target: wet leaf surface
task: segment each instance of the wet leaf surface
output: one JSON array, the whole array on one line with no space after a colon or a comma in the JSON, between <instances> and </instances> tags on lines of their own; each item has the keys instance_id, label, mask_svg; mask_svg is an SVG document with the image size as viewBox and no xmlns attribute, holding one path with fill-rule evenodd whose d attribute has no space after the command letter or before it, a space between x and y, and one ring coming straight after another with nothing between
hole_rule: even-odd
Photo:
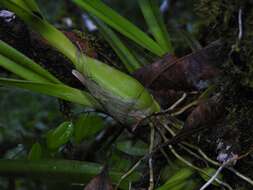
<instances>
[{"instance_id":1,"label":"wet leaf surface","mask_svg":"<svg viewBox=\"0 0 253 190\"><path fill-rule=\"evenodd\" d=\"M74 131L73 124L70 122L64 122L55 129L50 130L47 135L46 139L47 141L47 145L49 149L54 150L55 150L69 141L73 134L73 129Z\"/></svg>"}]
</instances>

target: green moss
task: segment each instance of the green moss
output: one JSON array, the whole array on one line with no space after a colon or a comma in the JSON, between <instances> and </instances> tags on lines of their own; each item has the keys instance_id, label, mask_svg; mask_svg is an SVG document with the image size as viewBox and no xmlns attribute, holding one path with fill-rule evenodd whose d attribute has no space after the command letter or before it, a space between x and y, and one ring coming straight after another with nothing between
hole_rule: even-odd
<instances>
[{"instance_id":1,"label":"green moss","mask_svg":"<svg viewBox=\"0 0 253 190\"><path fill-rule=\"evenodd\" d=\"M224 104L226 108L227 114L220 128L216 131L215 136L222 136L217 132L223 132L228 138L229 143L233 146L240 147L240 155L250 150L253 143L253 117L252 119L253 111L253 47L252 43L253 35L253 2L249 0L197 0L195 7L197 13L202 19L202 26L200 30L200 41L207 44L217 39L221 39L224 45L223 49L221 50L222 62L217 63L223 72L222 76L219 78L218 83L219 88L224 97ZM252 179L253 175L253 172L247 168L252 168L252 162L247 161L247 158L241 160L237 165L240 171ZM239 186L243 189L252 189L252 187L240 180L236 178L230 181L231 177L230 175L226 180L233 186ZM238 16L240 8L242 11L242 38L238 39L239 29Z\"/></svg>"},{"instance_id":2,"label":"green moss","mask_svg":"<svg viewBox=\"0 0 253 190\"><path fill-rule=\"evenodd\" d=\"M227 70L230 76L233 77L236 75L237 79L240 78L240 82L244 85L253 87L253 49L252 45L253 33L253 2L246 0L240 0L242 1L234 0L199 0L195 7L196 11L199 16L203 18L202 27L202 32L205 31L202 35L203 40L207 43L218 39L222 39L225 45L223 50L226 55L230 55L230 59L227 59L227 62L223 63L222 67ZM238 16L240 8L242 11L242 19L243 33L241 40L238 39L239 29Z\"/></svg>"},{"instance_id":3,"label":"green moss","mask_svg":"<svg viewBox=\"0 0 253 190\"><path fill-rule=\"evenodd\" d=\"M195 4L195 8L197 11L198 15L199 15L204 18L204 17L208 19L206 21L207 23L211 23L215 22L217 17L221 14L222 14L221 5L221 1L219 0L202 0Z\"/></svg>"}]
</instances>

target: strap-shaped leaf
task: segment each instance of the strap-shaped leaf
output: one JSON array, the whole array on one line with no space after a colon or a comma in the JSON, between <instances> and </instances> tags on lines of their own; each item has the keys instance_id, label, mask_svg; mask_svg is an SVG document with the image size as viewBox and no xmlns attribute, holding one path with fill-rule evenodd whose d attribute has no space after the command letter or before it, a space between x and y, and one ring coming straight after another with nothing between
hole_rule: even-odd
<instances>
[{"instance_id":1,"label":"strap-shaped leaf","mask_svg":"<svg viewBox=\"0 0 253 190\"><path fill-rule=\"evenodd\" d=\"M141 65L135 57L131 52L125 45L113 30L111 29L101 21L97 19L95 19L96 23L99 28L99 30L104 37L111 46L118 56L122 62L129 72L132 72L139 68L140 68Z\"/></svg>"},{"instance_id":2,"label":"strap-shaped leaf","mask_svg":"<svg viewBox=\"0 0 253 190\"><path fill-rule=\"evenodd\" d=\"M21 53L1 40L0 41L0 66L1 66L10 71L23 78L32 81L43 82L62 83L50 73L32 60Z\"/></svg>"},{"instance_id":3,"label":"strap-shaped leaf","mask_svg":"<svg viewBox=\"0 0 253 190\"><path fill-rule=\"evenodd\" d=\"M159 45L162 47L165 52L173 52L173 48L172 47L170 38L165 25L163 21L161 13L160 14L159 8L157 2L154 1L156 0L138 0L139 4L145 19L148 25L149 29Z\"/></svg>"},{"instance_id":4,"label":"strap-shaped leaf","mask_svg":"<svg viewBox=\"0 0 253 190\"><path fill-rule=\"evenodd\" d=\"M11 72L16 74L18 76L27 80L29 80L37 82L49 82L48 80L34 72L16 63L1 55L0 56L0 66Z\"/></svg>"},{"instance_id":5,"label":"strap-shaped leaf","mask_svg":"<svg viewBox=\"0 0 253 190\"><path fill-rule=\"evenodd\" d=\"M194 173L194 171L190 169L186 168L183 168L178 171L165 182L161 187L157 188L157 190L162 190L173 189L177 189L175 188L182 190L180 189L185 189L185 188L187 185L186 181L187 183Z\"/></svg>"},{"instance_id":6,"label":"strap-shaped leaf","mask_svg":"<svg viewBox=\"0 0 253 190\"><path fill-rule=\"evenodd\" d=\"M6 7L10 9L20 16L20 17L36 31L40 33L49 43L71 60L79 72L78 76L85 75L78 78L85 78L85 84L93 96L101 102L103 101L103 106L107 111L110 114L116 119L122 122L126 122L130 123L135 121L139 116L149 115L154 112L159 111L160 107L154 99L149 93L138 81L126 74L114 68L100 62L94 59L81 54L68 38L62 33L43 19L29 11L26 10L11 1L4 0L0 2ZM131 117L129 117L129 112L131 112ZM73 102L78 100L72 100Z\"/></svg>"},{"instance_id":7,"label":"strap-shaped leaf","mask_svg":"<svg viewBox=\"0 0 253 190\"><path fill-rule=\"evenodd\" d=\"M62 84L54 84L48 83L34 82L22 80L10 79L4 78L0 78L0 85L16 87L29 90L43 94L56 97L65 100L75 103L77 103L82 105L99 109L101 109L100 104L90 95L87 92L76 89Z\"/></svg>"},{"instance_id":8,"label":"strap-shaped leaf","mask_svg":"<svg viewBox=\"0 0 253 190\"><path fill-rule=\"evenodd\" d=\"M73 0L75 3L88 12L97 17L116 30L135 42L144 48L159 56L160 56L166 53L156 42L136 26L109 7L100 0Z\"/></svg>"},{"instance_id":9,"label":"strap-shaped leaf","mask_svg":"<svg viewBox=\"0 0 253 190\"><path fill-rule=\"evenodd\" d=\"M76 55L78 50L77 49L71 41L61 32L53 26L50 24L44 19L29 9L29 10L23 7L25 6L21 6L12 0L0 0L0 5L2 5L10 10L14 12L31 27L37 32L39 32L42 37L44 38L52 45L72 61L73 64L77 63L76 62Z\"/></svg>"},{"instance_id":10,"label":"strap-shaped leaf","mask_svg":"<svg viewBox=\"0 0 253 190\"><path fill-rule=\"evenodd\" d=\"M23 8L24 10L25 8L28 12L28 9L30 12L30 7L28 6L24 0L9 0L9 1L14 3ZM1 1L1 3L4 3L4 1Z\"/></svg>"},{"instance_id":11,"label":"strap-shaped leaf","mask_svg":"<svg viewBox=\"0 0 253 190\"><path fill-rule=\"evenodd\" d=\"M49 160L35 160L37 161L31 160L0 160L0 176L11 176L16 177L21 176L21 177L25 176L33 179L58 181L60 182L65 181L73 183L85 183L89 181L93 177L99 174L102 170L103 166L97 163L91 162L82 161L66 160ZM129 182L135 182L141 178L141 173L134 171L121 183L120 188L124 190L128 190ZM113 183L116 184L118 181L125 173L117 169L110 169L109 175Z\"/></svg>"},{"instance_id":12,"label":"strap-shaped leaf","mask_svg":"<svg viewBox=\"0 0 253 190\"><path fill-rule=\"evenodd\" d=\"M42 14L35 0L23 0L30 9L30 10L36 14L39 14L42 18Z\"/></svg>"},{"instance_id":13,"label":"strap-shaped leaf","mask_svg":"<svg viewBox=\"0 0 253 190\"><path fill-rule=\"evenodd\" d=\"M41 16L41 12L36 2L34 1L36 0L9 0L11 1L28 10L35 13L36 14Z\"/></svg>"}]
</instances>

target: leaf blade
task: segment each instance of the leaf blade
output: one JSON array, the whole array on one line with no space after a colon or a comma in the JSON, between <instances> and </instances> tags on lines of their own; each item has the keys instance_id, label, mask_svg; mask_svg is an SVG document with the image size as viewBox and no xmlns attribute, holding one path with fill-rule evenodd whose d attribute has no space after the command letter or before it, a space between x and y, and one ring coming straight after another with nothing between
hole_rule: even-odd
<instances>
[{"instance_id":1,"label":"leaf blade","mask_svg":"<svg viewBox=\"0 0 253 190\"><path fill-rule=\"evenodd\" d=\"M52 25L50 24L44 19L35 14L29 9L27 9L15 2L6 0L1 0L1 4L5 7L16 13L23 21L36 31L40 33L40 35L44 38L52 45L72 61L73 65L77 62L76 58L77 59L76 55L78 51L77 49L71 41L61 32Z\"/></svg>"},{"instance_id":2,"label":"leaf blade","mask_svg":"<svg viewBox=\"0 0 253 190\"><path fill-rule=\"evenodd\" d=\"M0 78L0 84L5 86L9 86L16 87L29 90L40 93L55 97L60 98L64 100L90 107L101 109L101 107L99 103L90 95L87 92L76 89L65 85L59 84L46 83L36 82L21 80L2 78Z\"/></svg>"},{"instance_id":3,"label":"leaf blade","mask_svg":"<svg viewBox=\"0 0 253 190\"><path fill-rule=\"evenodd\" d=\"M130 73L141 67L141 65L135 57L131 52L124 44L121 40L116 34L116 33L107 26L101 21L97 19L95 20L97 25L98 26L101 33L107 41L111 46L118 56L124 65Z\"/></svg>"},{"instance_id":4,"label":"leaf blade","mask_svg":"<svg viewBox=\"0 0 253 190\"><path fill-rule=\"evenodd\" d=\"M170 53L174 51L173 50L170 38L165 25L163 21L162 16L160 13L159 8L157 4L154 0L139 0L139 5L141 9L147 24L157 42L163 49L166 53Z\"/></svg>"},{"instance_id":5,"label":"leaf blade","mask_svg":"<svg viewBox=\"0 0 253 190\"><path fill-rule=\"evenodd\" d=\"M74 130L73 123L71 122L63 122L56 128L49 131L46 138L48 148L51 150L56 150L61 146L65 144L69 141L73 134Z\"/></svg>"},{"instance_id":6,"label":"leaf blade","mask_svg":"<svg viewBox=\"0 0 253 190\"><path fill-rule=\"evenodd\" d=\"M5 68L19 76L20 76L25 79L33 81L38 81L44 82L46 81L56 83L61 83L59 80L46 70L29 58L6 43L1 40L0 41L0 46L1 66L5 67ZM9 63L4 63L4 62L8 62ZM25 74L27 71L27 75Z\"/></svg>"},{"instance_id":7,"label":"leaf blade","mask_svg":"<svg viewBox=\"0 0 253 190\"><path fill-rule=\"evenodd\" d=\"M73 0L76 4L93 15L97 17L116 30L135 42L144 48L159 56L160 56L166 53L163 50L156 42L136 26L113 10L102 2L103 1L95 0L91 1L83 0Z\"/></svg>"},{"instance_id":8,"label":"leaf blade","mask_svg":"<svg viewBox=\"0 0 253 190\"><path fill-rule=\"evenodd\" d=\"M0 66L11 72L16 74L17 75L23 78L28 80L32 80L36 82L49 82L48 80L44 78L30 70L12 61L1 55L0 56Z\"/></svg>"}]
</instances>

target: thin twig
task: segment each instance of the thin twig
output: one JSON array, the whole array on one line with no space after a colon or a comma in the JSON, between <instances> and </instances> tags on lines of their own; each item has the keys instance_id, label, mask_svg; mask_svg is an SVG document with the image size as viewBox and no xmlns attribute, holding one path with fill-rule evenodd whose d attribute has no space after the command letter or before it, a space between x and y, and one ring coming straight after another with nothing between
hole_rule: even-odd
<instances>
[{"instance_id":1,"label":"thin twig","mask_svg":"<svg viewBox=\"0 0 253 190\"><path fill-rule=\"evenodd\" d=\"M200 156L193 152L182 144L180 142L179 146L190 154L197 158L197 159L202 160L203 160ZM163 127L164 126L165 129L170 132L171 135L173 136L177 135L175 133L168 125L164 124L163 125L160 121L160 125L161 123Z\"/></svg>"},{"instance_id":2,"label":"thin twig","mask_svg":"<svg viewBox=\"0 0 253 190\"><path fill-rule=\"evenodd\" d=\"M192 144L185 142L183 142L181 143L189 147L190 148L197 150L199 154L203 157L203 159L212 164L216 166L220 166L221 165L217 162L208 157L200 148Z\"/></svg>"},{"instance_id":3,"label":"thin twig","mask_svg":"<svg viewBox=\"0 0 253 190\"><path fill-rule=\"evenodd\" d=\"M157 146L153 149L152 154L146 155L145 157L147 158L154 154L162 148L167 147L167 146L172 144L179 143L187 137L189 137L189 136L197 133L198 132L202 131L206 129L206 127L203 127L199 128L194 128L189 131L190 130L185 131L181 131L177 134L173 138L169 139L163 143Z\"/></svg>"},{"instance_id":4,"label":"thin twig","mask_svg":"<svg viewBox=\"0 0 253 190\"><path fill-rule=\"evenodd\" d=\"M200 168L194 165L190 162L185 159L181 156L173 149L171 149L171 150L174 155L178 159L184 163L188 166L200 172L209 177L212 177L209 174ZM230 190L233 190L231 186L228 184L216 178L215 179L215 180L217 183L226 187Z\"/></svg>"},{"instance_id":5,"label":"thin twig","mask_svg":"<svg viewBox=\"0 0 253 190\"><path fill-rule=\"evenodd\" d=\"M160 149L162 150L160 150L163 155L164 156L166 160L169 165L171 164L171 161L163 148Z\"/></svg>"},{"instance_id":6,"label":"thin twig","mask_svg":"<svg viewBox=\"0 0 253 190\"><path fill-rule=\"evenodd\" d=\"M174 109L187 97L187 94L185 93L183 93L182 97L179 99L171 106L167 109L162 112L165 113Z\"/></svg>"},{"instance_id":7,"label":"thin twig","mask_svg":"<svg viewBox=\"0 0 253 190\"><path fill-rule=\"evenodd\" d=\"M154 117L156 117L162 115L170 114L186 97L188 95L185 93L183 93L182 97L176 101L173 105L168 108L168 109L160 111L160 112L153 113L150 115L146 116L146 117L139 120L132 128L133 131L143 122Z\"/></svg>"},{"instance_id":8,"label":"thin twig","mask_svg":"<svg viewBox=\"0 0 253 190\"><path fill-rule=\"evenodd\" d=\"M129 182L129 190L133 189L132 188L132 182Z\"/></svg>"},{"instance_id":9,"label":"thin twig","mask_svg":"<svg viewBox=\"0 0 253 190\"><path fill-rule=\"evenodd\" d=\"M167 125L160 122L159 123L173 136L173 137L176 136L176 133Z\"/></svg>"},{"instance_id":10,"label":"thin twig","mask_svg":"<svg viewBox=\"0 0 253 190\"><path fill-rule=\"evenodd\" d=\"M210 176L209 175L209 174L200 168L194 165L190 162L185 159L177 153L175 149L174 149L172 145L168 145L168 146L170 150L176 158L184 163L188 166L200 172L209 177L212 177ZM232 187L228 184L216 178L214 180L221 185L225 186L226 187L230 190L232 190ZM165 141L168 141L167 137L162 133L160 131L160 134ZM159 126L158 129L159 131Z\"/></svg>"},{"instance_id":11,"label":"thin twig","mask_svg":"<svg viewBox=\"0 0 253 190\"><path fill-rule=\"evenodd\" d=\"M172 115L170 116L175 116L179 115L183 113L190 108L197 105L198 103L198 101L196 100L192 102L182 108L178 111L170 114Z\"/></svg>"},{"instance_id":12,"label":"thin twig","mask_svg":"<svg viewBox=\"0 0 253 190\"><path fill-rule=\"evenodd\" d=\"M212 164L216 166L221 166L221 164L213 160L206 155L200 148L188 143L184 142L181 143L184 144L188 146L197 150L198 150L199 154L207 161ZM243 180L247 182L253 186L253 180L246 176L242 174L238 171L232 167L224 167L229 170L237 176ZM237 157L240 158L241 158L241 156Z\"/></svg>"},{"instance_id":13,"label":"thin twig","mask_svg":"<svg viewBox=\"0 0 253 190\"><path fill-rule=\"evenodd\" d=\"M206 155L200 148L195 146L191 144L186 142L182 142L182 144L183 144L198 151L201 156L207 161L212 164L216 166L221 166L221 164L213 160ZM237 176L252 185L253 185L253 180L246 176L242 174L238 171L236 170L232 167L224 167L229 170ZM173 136L175 136L176 135L174 131L167 125L160 122L159 123ZM238 157L237 159L240 159L246 156L251 152L253 151L253 148L252 150L243 155ZM196 154L193 155L196 157ZM189 152L190 153L188 149L187 152ZM186 147L181 147L184 148Z\"/></svg>"},{"instance_id":14,"label":"thin twig","mask_svg":"<svg viewBox=\"0 0 253 190\"><path fill-rule=\"evenodd\" d=\"M216 178L217 180L217 177L222 170L224 168L232 163L239 158L238 157L237 155L236 155L232 157L226 161L221 165L220 166L211 178L199 189L201 190L205 190Z\"/></svg>"},{"instance_id":15,"label":"thin twig","mask_svg":"<svg viewBox=\"0 0 253 190\"><path fill-rule=\"evenodd\" d=\"M239 172L233 168L232 167L228 167L226 168L235 174L235 175L247 182L253 186L253 180L248 177L247 177Z\"/></svg>"},{"instance_id":16,"label":"thin twig","mask_svg":"<svg viewBox=\"0 0 253 190\"><path fill-rule=\"evenodd\" d=\"M221 165L212 177L200 188L200 190L204 190L205 189L212 183L213 183L213 182L217 177L224 167L226 165Z\"/></svg>"},{"instance_id":17,"label":"thin twig","mask_svg":"<svg viewBox=\"0 0 253 190\"><path fill-rule=\"evenodd\" d=\"M180 147L186 151L190 154L197 158L198 159L204 161L200 156L193 152L182 144L180 142L179 147ZM167 125L160 122L160 125L161 123L163 127L173 136L175 136L176 135L174 131Z\"/></svg>"},{"instance_id":18,"label":"thin twig","mask_svg":"<svg viewBox=\"0 0 253 190\"><path fill-rule=\"evenodd\" d=\"M191 155L198 159L202 161L207 165L208 165L205 159L204 160L201 156L194 152L192 150L180 143L179 146L180 148L184 150Z\"/></svg>"},{"instance_id":19,"label":"thin twig","mask_svg":"<svg viewBox=\"0 0 253 190\"><path fill-rule=\"evenodd\" d=\"M152 162L153 162L152 156L150 156L149 161L149 186L148 190L153 190L154 188L154 179L153 166ZM155 131L154 127L152 123L150 123L151 132L150 133L150 140L149 153L151 153L153 149L154 145L154 141Z\"/></svg>"},{"instance_id":20,"label":"thin twig","mask_svg":"<svg viewBox=\"0 0 253 190\"><path fill-rule=\"evenodd\" d=\"M143 160L143 158L142 158L136 162L125 174L121 177L118 183L115 188L115 190L117 190L119 187L122 181L128 177L140 164Z\"/></svg>"},{"instance_id":21,"label":"thin twig","mask_svg":"<svg viewBox=\"0 0 253 190\"><path fill-rule=\"evenodd\" d=\"M239 9L238 18L239 31L238 36L238 40L241 41L243 34L242 18L242 8Z\"/></svg>"}]
</instances>

